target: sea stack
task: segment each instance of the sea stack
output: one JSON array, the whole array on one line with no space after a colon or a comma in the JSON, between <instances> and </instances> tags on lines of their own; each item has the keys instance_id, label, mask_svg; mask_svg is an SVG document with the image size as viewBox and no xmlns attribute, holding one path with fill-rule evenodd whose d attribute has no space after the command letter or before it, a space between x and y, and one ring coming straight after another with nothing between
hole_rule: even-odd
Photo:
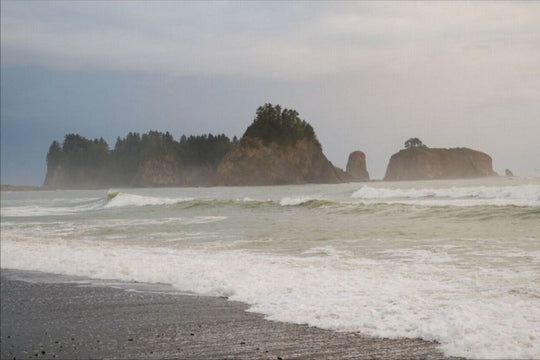
<instances>
[{"instance_id":1,"label":"sea stack","mask_svg":"<svg viewBox=\"0 0 540 360\"><path fill-rule=\"evenodd\" d=\"M346 172L351 176L353 181L369 181L369 174L367 170L366 165L365 154L361 151L353 151L349 156L346 168Z\"/></svg>"},{"instance_id":2,"label":"sea stack","mask_svg":"<svg viewBox=\"0 0 540 360\"><path fill-rule=\"evenodd\" d=\"M466 148L454 148L450 149L434 148L429 148L425 146L418 146L399 151L391 156L384 179L388 181L407 180L421 180L444 179L471 178L497 176L497 173L492 170L492 158L488 155L482 152Z\"/></svg>"},{"instance_id":3,"label":"sea stack","mask_svg":"<svg viewBox=\"0 0 540 360\"><path fill-rule=\"evenodd\" d=\"M314 131L310 124L298 117L296 110L283 109L278 105L266 104L258 108L256 117L237 144L226 154L217 169L214 181L215 185L234 186L257 185L274 185L316 183L337 183L343 181L332 164L323 153Z\"/></svg>"}]
</instances>

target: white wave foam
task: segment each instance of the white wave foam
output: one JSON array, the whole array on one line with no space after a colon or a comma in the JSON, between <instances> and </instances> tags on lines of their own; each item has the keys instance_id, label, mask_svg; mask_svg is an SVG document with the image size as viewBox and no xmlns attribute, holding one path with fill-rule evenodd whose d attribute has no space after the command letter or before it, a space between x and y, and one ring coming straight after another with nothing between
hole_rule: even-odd
<instances>
[{"instance_id":1,"label":"white wave foam","mask_svg":"<svg viewBox=\"0 0 540 360\"><path fill-rule=\"evenodd\" d=\"M107 202L104 206L104 208L114 208L130 206L168 205L171 205L194 200L193 198L174 198L158 197L144 196L120 192Z\"/></svg>"},{"instance_id":2,"label":"white wave foam","mask_svg":"<svg viewBox=\"0 0 540 360\"><path fill-rule=\"evenodd\" d=\"M67 215L85 211L90 211L102 208L106 200L100 199L92 202L80 205L65 206L69 204L64 204L64 206L42 206L38 205L16 206L3 206L1 209L2 216L11 217L27 217L40 216L63 215Z\"/></svg>"},{"instance_id":3,"label":"white wave foam","mask_svg":"<svg viewBox=\"0 0 540 360\"><path fill-rule=\"evenodd\" d=\"M457 187L433 189L403 189L383 188L364 186L351 195L354 198L365 200L381 201L391 203L421 204L430 205L455 205L459 206L482 205L495 205L540 206L540 185L523 185L521 186L509 186L497 187L493 186L465 187Z\"/></svg>"},{"instance_id":4,"label":"white wave foam","mask_svg":"<svg viewBox=\"0 0 540 360\"><path fill-rule=\"evenodd\" d=\"M446 354L476 358L538 358L540 354L540 299L536 297L524 297L522 288L531 288L535 275L502 268L495 274L443 263L401 262L395 258L378 260L346 257L327 247L307 251L314 256L302 257L255 254L244 251L205 251L113 245L109 243L56 241L43 242L3 238L1 245L2 267L29 270L35 270L105 279L173 284L179 290L211 295L229 296L231 300L242 301L251 305L250 311L262 313L272 320L306 324L323 328L345 331L359 331L369 335L394 338L407 337L439 341ZM417 258L438 256L436 254L416 253ZM522 292L508 291L514 287ZM322 249L324 254L316 255Z\"/></svg>"},{"instance_id":5,"label":"white wave foam","mask_svg":"<svg viewBox=\"0 0 540 360\"><path fill-rule=\"evenodd\" d=\"M88 211L126 207L132 206L171 205L195 200L192 198L174 198L145 196L119 192L111 198L107 198L89 199L53 199L50 204L34 205L30 205L2 206L1 211L2 216L11 217L53 216L56 215L68 215Z\"/></svg>"}]
</instances>

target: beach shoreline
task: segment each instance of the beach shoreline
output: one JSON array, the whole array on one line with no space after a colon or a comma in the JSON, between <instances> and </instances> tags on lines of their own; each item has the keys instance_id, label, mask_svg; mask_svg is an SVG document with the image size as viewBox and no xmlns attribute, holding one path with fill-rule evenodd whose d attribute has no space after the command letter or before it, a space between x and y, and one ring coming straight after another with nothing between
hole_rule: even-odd
<instances>
[{"instance_id":1,"label":"beach shoreline","mask_svg":"<svg viewBox=\"0 0 540 360\"><path fill-rule=\"evenodd\" d=\"M1 269L1 358L114 358L118 359L137 358L226 359L352 359L399 359L403 358L434 359L444 358L436 343L415 339L386 339L369 337L353 333L337 332L299 325L264 320L263 315L247 312L245 304L214 297L174 293L155 287L121 285L117 286L78 279L66 281L67 277L5 269Z\"/></svg>"}]
</instances>

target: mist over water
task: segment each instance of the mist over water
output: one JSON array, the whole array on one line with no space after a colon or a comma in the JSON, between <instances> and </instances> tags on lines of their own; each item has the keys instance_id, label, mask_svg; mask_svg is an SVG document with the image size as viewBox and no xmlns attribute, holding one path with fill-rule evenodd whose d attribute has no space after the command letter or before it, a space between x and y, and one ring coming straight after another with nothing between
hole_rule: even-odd
<instances>
[{"instance_id":1,"label":"mist over water","mask_svg":"<svg viewBox=\"0 0 540 360\"><path fill-rule=\"evenodd\" d=\"M263 313L269 319L386 337L418 337L439 342L445 354L477 358L540 358L540 179L492 179L418 182L380 182L349 184L260 187L129 189L2 193L1 268L34 270L104 279L171 284L179 290L214 296L223 296L250 304L250 311Z\"/></svg>"}]
</instances>

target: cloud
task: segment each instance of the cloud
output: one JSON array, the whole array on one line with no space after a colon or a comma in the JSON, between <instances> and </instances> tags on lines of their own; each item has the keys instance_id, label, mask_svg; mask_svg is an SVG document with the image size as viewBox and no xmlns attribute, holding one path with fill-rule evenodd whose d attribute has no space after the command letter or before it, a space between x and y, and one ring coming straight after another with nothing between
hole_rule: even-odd
<instances>
[{"instance_id":1,"label":"cloud","mask_svg":"<svg viewBox=\"0 0 540 360\"><path fill-rule=\"evenodd\" d=\"M4 66L28 64L71 70L92 69L155 72L176 75L217 76L281 79L307 79L324 76L360 74L373 68L401 72L418 65L444 66L446 62L458 60L477 65L481 71L484 59L496 57L499 64L506 65L519 61L528 69L538 63L540 26L535 15L540 15L540 4L530 3L475 4L463 3L336 3L317 3L313 6L300 3L193 3L117 2L104 4L95 2L51 3L26 2L22 3L2 2L2 45Z\"/></svg>"}]
</instances>

